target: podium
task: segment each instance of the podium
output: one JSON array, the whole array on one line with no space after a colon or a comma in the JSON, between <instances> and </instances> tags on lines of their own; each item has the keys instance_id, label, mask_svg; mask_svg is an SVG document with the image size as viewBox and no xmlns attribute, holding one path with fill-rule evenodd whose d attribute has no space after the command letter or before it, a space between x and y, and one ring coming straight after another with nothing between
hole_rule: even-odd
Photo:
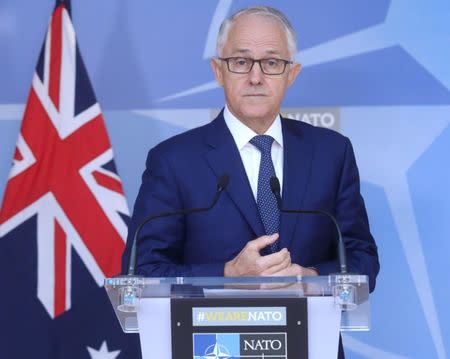
<instances>
[{"instance_id":1,"label":"podium","mask_svg":"<svg viewBox=\"0 0 450 359\"><path fill-rule=\"evenodd\" d=\"M328 276L302 277L191 277L147 278L136 276L121 276L105 279L105 288L123 331L127 333L139 333L143 358L174 359L194 358L270 358L274 359L317 358L336 358L340 331L366 331L370 329L370 311L368 277L363 275L347 274L333 274Z\"/></svg>"}]
</instances>

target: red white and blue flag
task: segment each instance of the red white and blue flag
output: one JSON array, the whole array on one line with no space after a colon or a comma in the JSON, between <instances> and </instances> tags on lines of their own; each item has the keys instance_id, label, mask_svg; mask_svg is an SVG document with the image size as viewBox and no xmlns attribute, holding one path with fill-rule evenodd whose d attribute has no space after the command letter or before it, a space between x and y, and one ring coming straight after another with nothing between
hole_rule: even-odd
<instances>
[{"instance_id":1,"label":"red white and blue flag","mask_svg":"<svg viewBox=\"0 0 450 359\"><path fill-rule=\"evenodd\" d=\"M2 278L0 285L0 311L2 318L0 328L0 358L93 358L140 357L137 336L123 334L102 286L104 278L120 273L120 260L127 234L128 209L121 182L116 170L112 150L100 108L97 102L78 48L67 2L59 1L51 17L47 34L37 64L23 118L10 173L0 213L0 271Z\"/></svg>"}]
</instances>

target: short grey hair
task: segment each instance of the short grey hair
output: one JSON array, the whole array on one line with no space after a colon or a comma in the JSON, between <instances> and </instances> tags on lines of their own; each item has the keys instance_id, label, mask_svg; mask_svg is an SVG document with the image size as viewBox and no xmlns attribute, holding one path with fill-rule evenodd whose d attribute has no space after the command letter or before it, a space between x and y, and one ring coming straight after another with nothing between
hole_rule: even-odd
<instances>
[{"instance_id":1,"label":"short grey hair","mask_svg":"<svg viewBox=\"0 0 450 359\"><path fill-rule=\"evenodd\" d=\"M295 31L290 22L284 14L277 9L267 6L257 6L240 10L223 21L220 27L217 39L217 45L216 50L218 55L220 56L227 40L230 29L232 25L237 19L243 15L253 15L264 16L274 20L283 26L285 32L288 45L288 50L293 61L297 50L297 40Z\"/></svg>"}]
</instances>

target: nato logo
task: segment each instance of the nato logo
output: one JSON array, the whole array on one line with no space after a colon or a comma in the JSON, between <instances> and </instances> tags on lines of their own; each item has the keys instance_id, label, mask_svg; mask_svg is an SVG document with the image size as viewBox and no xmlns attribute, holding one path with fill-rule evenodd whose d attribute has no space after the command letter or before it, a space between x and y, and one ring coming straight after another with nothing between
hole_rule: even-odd
<instances>
[{"instance_id":1,"label":"nato logo","mask_svg":"<svg viewBox=\"0 0 450 359\"><path fill-rule=\"evenodd\" d=\"M262 358L269 357L273 359L287 359L286 346L286 333L195 333L193 335L193 359L221 359L244 358Z\"/></svg>"},{"instance_id":2,"label":"nato logo","mask_svg":"<svg viewBox=\"0 0 450 359\"><path fill-rule=\"evenodd\" d=\"M211 359L240 358L240 335L237 333L216 334L218 333L193 333L193 359L204 359L208 358Z\"/></svg>"}]
</instances>

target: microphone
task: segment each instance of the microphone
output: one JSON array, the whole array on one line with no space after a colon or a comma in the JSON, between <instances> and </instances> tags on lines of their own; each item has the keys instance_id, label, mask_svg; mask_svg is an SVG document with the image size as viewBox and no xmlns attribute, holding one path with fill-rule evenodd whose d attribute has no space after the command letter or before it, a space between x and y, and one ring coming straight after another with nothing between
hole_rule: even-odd
<instances>
[{"instance_id":1,"label":"microphone","mask_svg":"<svg viewBox=\"0 0 450 359\"><path fill-rule=\"evenodd\" d=\"M138 237L144 225L155 219L179 215L187 215L192 213L208 211L214 207L218 201L222 192L224 191L228 184L229 180L229 176L225 174L218 179L217 184L217 189L214 198L212 202L208 207L200 208L194 208L188 209L163 212L158 214L152 215L146 218L140 223L135 232L133 239L132 248L130 254L128 273L129 277L134 275L137 262L137 251Z\"/></svg>"},{"instance_id":2,"label":"microphone","mask_svg":"<svg viewBox=\"0 0 450 359\"><path fill-rule=\"evenodd\" d=\"M280 212L285 213L310 214L315 214L324 215L328 217L333 222L337 232L338 236L338 258L340 270L340 274L347 274L347 263L346 258L345 247L339 226L334 216L327 211L319 210L303 210L283 209L282 206L280 191L281 191L279 182L278 177L274 176L270 178L270 187L276 199L278 208L279 208Z\"/></svg>"}]
</instances>

